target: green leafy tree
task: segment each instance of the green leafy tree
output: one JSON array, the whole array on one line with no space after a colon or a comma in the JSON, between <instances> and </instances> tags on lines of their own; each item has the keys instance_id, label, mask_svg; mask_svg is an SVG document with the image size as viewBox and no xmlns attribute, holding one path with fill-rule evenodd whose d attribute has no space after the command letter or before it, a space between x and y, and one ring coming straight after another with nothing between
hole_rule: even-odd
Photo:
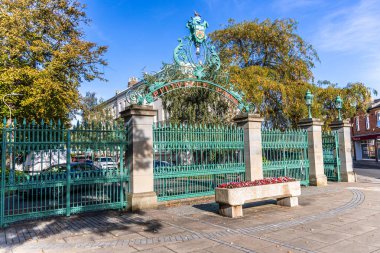
<instances>
[{"instance_id":1,"label":"green leafy tree","mask_svg":"<svg viewBox=\"0 0 380 253\"><path fill-rule=\"evenodd\" d=\"M267 19L260 23L257 19L253 21L245 21L241 23L236 23L230 19L227 26L223 29L215 31L210 35L216 46L220 50L221 58L224 63L231 64L243 68L253 66L259 66L268 68L277 71L276 79L287 80L302 80L306 81L312 79L312 74L311 70L314 66L315 62L319 60L317 53L313 47L302 39L296 32L297 24L293 19L284 19L271 21Z\"/></svg>"},{"instance_id":2,"label":"green leafy tree","mask_svg":"<svg viewBox=\"0 0 380 253\"><path fill-rule=\"evenodd\" d=\"M82 24L87 25L89 21L84 11L84 6L75 0L1 0L0 10L0 96L14 92L24 94L22 96L6 98L12 106L14 115L19 118L36 119L59 119L68 120L72 111L80 108L80 95L77 89L82 81L91 81L95 79L103 80L103 74L99 67L108 64L101 58L108 48L85 40L83 31L79 28ZM1 114L6 115L7 109L4 105L0 105Z\"/></svg>"},{"instance_id":3,"label":"green leafy tree","mask_svg":"<svg viewBox=\"0 0 380 253\"><path fill-rule=\"evenodd\" d=\"M343 88L339 88L336 84L325 81L314 84L312 70L316 61L319 61L318 55L311 45L306 42L296 33L297 23L291 19L273 20L268 19L261 22L257 20L237 23L231 20L225 28L213 32L210 36L219 50L222 61L230 67L231 81L241 90L245 93L247 99L255 104L258 112L265 117L267 126L283 129L289 127L296 127L298 122L307 115L307 109L304 100L305 93L309 88L315 96L313 108L313 117L318 117L325 121L325 126L335 119L337 114L334 106L335 96L340 95L344 100L343 116L350 119L357 111L364 110L370 100L371 90L361 83L352 83ZM355 102L355 107L349 106Z\"/></svg>"}]
</instances>

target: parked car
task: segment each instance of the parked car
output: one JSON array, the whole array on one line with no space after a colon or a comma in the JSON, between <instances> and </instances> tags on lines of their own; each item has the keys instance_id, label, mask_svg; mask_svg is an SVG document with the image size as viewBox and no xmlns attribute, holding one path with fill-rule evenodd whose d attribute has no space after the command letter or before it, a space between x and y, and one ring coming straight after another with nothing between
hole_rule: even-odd
<instances>
[{"instance_id":1,"label":"parked car","mask_svg":"<svg viewBox=\"0 0 380 253\"><path fill-rule=\"evenodd\" d=\"M118 167L115 161L110 157L96 157L94 161L94 165L102 169L116 169Z\"/></svg>"},{"instance_id":2,"label":"parked car","mask_svg":"<svg viewBox=\"0 0 380 253\"><path fill-rule=\"evenodd\" d=\"M81 155L77 155L75 156L74 156L71 158L72 162L77 162L82 163L93 164L93 161L92 161L90 156Z\"/></svg>"},{"instance_id":3,"label":"parked car","mask_svg":"<svg viewBox=\"0 0 380 253\"><path fill-rule=\"evenodd\" d=\"M173 166L172 164L166 161L164 161L154 160L153 165L154 168L162 167L166 167Z\"/></svg>"},{"instance_id":4,"label":"parked car","mask_svg":"<svg viewBox=\"0 0 380 253\"><path fill-rule=\"evenodd\" d=\"M44 187L23 190L21 194L25 197L41 197L47 195L58 198L64 197L66 190L66 186L54 186L48 187L49 183L57 183L64 182L67 178L67 164L58 164L49 167L39 172L35 172L28 174L26 174L27 180L26 182L30 182L32 184L44 184ZM84 162L71 162L70 165L70 176L73 183L77 180L84 179L92 177L100 177L105 175L109 171L101 169L93 164L89 164ZM77 185L73 184L70 189L71 192L74 192L81 188L81 185Z\"/></svg>"},{"instance_id":5,"label":"parked car","mask_svg":"<svg viewBox=\"0 0 380 253\"><path fill-rule=\"evenodd\" d=\"M15 171L23 171L27 173L34 173L34 172L38 173L54 165L66 163L67 154L66 150L62 150L56 149L58 150L49 150L33 151L29 153L24 157L18 157L16 161L20 161L15 164Z\"/></svg>"}]
</instances>

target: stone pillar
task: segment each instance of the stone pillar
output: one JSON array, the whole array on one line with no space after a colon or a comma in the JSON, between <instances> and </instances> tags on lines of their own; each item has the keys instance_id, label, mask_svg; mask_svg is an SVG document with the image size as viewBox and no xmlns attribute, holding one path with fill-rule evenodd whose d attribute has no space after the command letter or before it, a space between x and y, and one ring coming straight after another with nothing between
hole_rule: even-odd
<instances>
[{"instance_id":1,"label":"stone pillar","mask_svg":"<svg viewBox=\"0 0 380 253\"><path fill-rule=\"evenodd\" d=\"M351 151L351 126L348 120L341 121L335 121L330 124L331 129L338 132L339 144L339 155L341 163L340 172L340 177L343 182L355 182L355 176L353 170L353 165Z\"/></svg>"},{"instance_id":2,"label":"stone pillar","mask_svg":"<svg viewBox=\"0 0 380 253\"><path fill-rule=\"evenodd\" d=\"M323 122L318 119L310 118L308 119L304 119L299 122L299 127L307 130L308 134L308 153L310 165L309 175L309 179L310 185L317 186L327 186L327 178L324 172L323 154L322 143L322 128Z\"/></svg>"},{"instance_id":3,"label":"stone pillar","mask_svg":"<svg viewBox=\"0 0 380 253\"><path fill-rule=\"evenodd\" d=\"M121 117L123 117L126 123L130 124L131 130L131 143L128 148L126 162L129 158L130 168L130 190L127 194L128 204L128 209L133 211L150 208L155 208L157 205L157 196L154 190L153 165L153 120L156 115L156 110L154 110L152 106L140 105L131 105L121 112Z\"/></svg>"},{"instance_id":4,"label":"stone pillar","mask_svg":"<svg viewBox=\"0 0 380 253\"><path fill-rule=\"evenodd\" d=\"M234 118L234 122L236 122L238 126L243 127L244 131L244 155L246 171L246 180L252 181L258 179L263 179L262 152L262 147L261 128L263 119L257 114L249 114L245 113L239 115Z\"/></svg>"}]
</instances>

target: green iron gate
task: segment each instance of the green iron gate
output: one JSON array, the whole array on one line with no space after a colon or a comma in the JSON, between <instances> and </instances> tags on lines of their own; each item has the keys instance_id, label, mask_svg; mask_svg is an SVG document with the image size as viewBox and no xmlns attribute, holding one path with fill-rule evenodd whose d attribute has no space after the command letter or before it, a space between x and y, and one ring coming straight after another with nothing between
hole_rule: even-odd
<instances>
[{"instance_id":1,"label":"green iron gate","mask_svg":"<svg viewBox=\"0 0 380 253\"><path fill-rule=\"evenodd\" d=\"M289 130L285 131L275 130L262 130L262 142L263 164L263 171L264 177L271 177L288 176L294 178L299 179L303 185L309 185L309 170L308 147L308 138L306 130Z\"/></svg>"},{"instance_id":2,"label":"green iron gate","mask_svg":"<svg viewBox=\"0 0 380 253\"><path fill-rule=\"evenodd\" d=\"M153 126L154 172L154 189L158 196L159 201L204 196L214 194L214 188L219 184L232 181L245 181L244 145L244 134L243 129L233 126L205 126L177 125L157 123Z\"/></svg>"},{"instance_id":3,"label":"green iron gate","mask_svg":"<svg viewBox=\"0 0 380 253\"><path fill-rule=\"evenodd\" d=\"M333 181L340 181L340 168L339 145L339 136L337 131L333 131L329 132L323 132L322 137L323 156L324 168L324 172L327 177L328 180Z\"/></svg>"},{"instance_id":4,"label":"green iron gate","mask_svg":"<svg viewBox=\"0 0 380 253\"><path fill-rule=\"evenodd\" d=\"M20 220L43 217L54 215L67 215L87 211L109 209L119 209L125 207L126 203L124 189L128 187L129 170L124 165L125 153L128 143L126 130L115 125L79 125L71 129L65 129L60 123L38 124L34 122L30 124L23 123L18 125L15 121L12 127L6 127L6 120L2 130L1 177L1 195L0 222L2 226Z\"/></svg>"}]
</instances>

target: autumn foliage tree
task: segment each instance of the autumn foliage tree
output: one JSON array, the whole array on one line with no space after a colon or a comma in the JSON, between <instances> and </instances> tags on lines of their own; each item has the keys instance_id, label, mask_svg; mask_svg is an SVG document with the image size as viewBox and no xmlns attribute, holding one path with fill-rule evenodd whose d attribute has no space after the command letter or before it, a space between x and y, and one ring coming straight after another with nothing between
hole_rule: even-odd
<instances>
[{"instance_id":1,"label":"autumn foliage tree","mask_svg":"<svg viewBox=\"0 0 380 253\"><path fill-rule=\"evenodd\" d=\"M336 118L337 113L334 106L334 100L338 94L344 99L343 114L344 118L350 118L358 111L363 111L370 99L371 90L361 83L351 83L343 88L325 81L318 84L314 84L312 69L319 60L317 53L312 46L303 40L297 33L297 23L291 19L272 20L267 19L261 22L257 20L238 23L231 20L227 26L220 30L214 31L210 36L220 52L221 58L226 65L230 66L231 81L241 90L245 93L247 99L255 104L258 112L265 117L267 126L283 129L289 127L296 127L298 121L307 115L307 110L304 100L304 95L309 88L315 96L315 102L313 106L313 116L323 119L326 126Z\"/></svg>"},{"instance_id":2,"label":"autumn foliage tree","mask_svg":"<svg viewBox=\"0 0 380 253\"><path fill-rule=\"evenodd\" d=\"M103 79L103 74L99 67L108 64L102 57L107 48L85 40L81 25L86 25L89 21L84 11L84 6L75 0L1 0L0 15L0 97L13 92L23 94L22 96L10 96L6 98L8 103L12 105L12 112L17 118L38 119L68 120L71 112L80 108L80 95L78 89L82 81L91 81L95 79ZM4 116L8 114L8 109L1 103L0 111Z\"/></svg>"}]
</instances>

